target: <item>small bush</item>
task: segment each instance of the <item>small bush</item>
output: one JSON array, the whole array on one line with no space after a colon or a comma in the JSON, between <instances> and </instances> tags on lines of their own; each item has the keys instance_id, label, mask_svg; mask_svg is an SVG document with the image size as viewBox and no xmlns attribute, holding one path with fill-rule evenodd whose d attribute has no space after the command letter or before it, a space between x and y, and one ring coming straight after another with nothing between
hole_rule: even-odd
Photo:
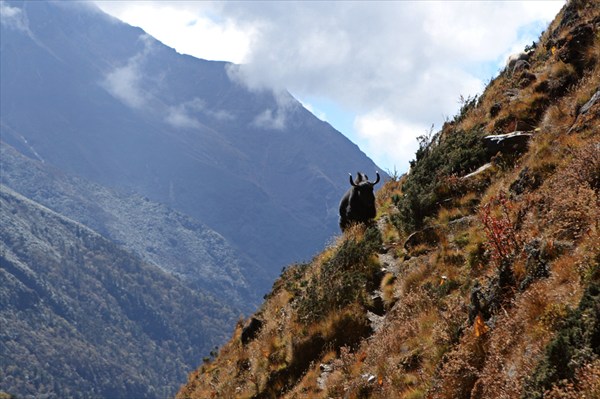
<instances>
[{"instance_id":1,"label":"small bush","mask_svg":"<svg viewBox=\"0 0 600 399\"><path fill-rule=\"evenodd\" d=\"M535 399L544 397L544 391L551 389L556 384L564 380L574 382L576 371L587 363L597 358L600 354L600 281L596 280L589 285L580 302L578 308L570 313L569 317L565 320L553 341L547 346L544 357L536 369L534 374L525 385L522 397Z\"/></svg>"},{"instance_id":2,"label":"small bush","mask_svg":"<svg viewBox=\"0 0 600 399\"><path fill-rule=\"evenodd\" d=\"M513 258L520 250L522 246L521 240L512 221L510 215L512 204L502 192L497 196L492 197L488 203L481 207L478 216L483 225L487 240L486 245L490 252L492 262L496 267L500 267L503 262L510 262ZM496 205L496 211L491 205Z\"/></svg>"},{"instance_id":3,"label":"small bush","mask_svg":"<svg viewBox=\"0 0 600 399\"><path fill-rule=\"evenodd\" d=\"M421 228L425 218L434 214L442 201L455 194L447 187L448 177L454 175L458 176L463 175L482 165L487 159L485 148L482 141L483 132L477 128L467 132L461 131L452 132L441 138L441 133L431 136L421 136L415 160L411 161L411 170L402 187L403 194L395 196L393 200L400 213L396 222L406 232L411 232Z\"/></svg>"},{"instance_id":4,"label":"small bush","mask_svg":"<svg viewBox=\"0 0 600 399\"><path fill-rule=\"evenodd\" d=\"M379 266L377 262L373 260L372 255L382 246L382 240L379 230L375 227L368 227L362 238L349 236L341 243L334 254L322 264L320 268L307 282L303 292L299 295L294 305L297 309L299 320L304 323L310 323L323 319L329 312L340 309L353 303L357 303L367 306L369 301L368 293L373 289L373 277ZM355 229L363 228L358 225Z\"/></svg>"}]
</instances>

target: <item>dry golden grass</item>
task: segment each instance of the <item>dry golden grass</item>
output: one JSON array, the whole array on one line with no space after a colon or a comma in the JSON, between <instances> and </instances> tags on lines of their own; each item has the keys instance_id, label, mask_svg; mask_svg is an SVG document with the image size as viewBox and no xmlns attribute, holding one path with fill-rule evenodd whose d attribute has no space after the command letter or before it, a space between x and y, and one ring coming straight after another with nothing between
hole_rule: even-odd
<instances>
[{"instance_id":1,"label":"dry golden grass","mask_svg":"<svg viewBox=\"0 0 600 399\"><path fill-rule=\"evenodd\" d=\"M396 285L397 277L392 273L387 272L384 276L381 282L380 286L380 290L382 294L382 298L386 307L389 308L396 302L395 292L396 294Z\"/></svg>"},{"instance_id":2,"label":"dry golden grass","mask_svg":"<svg viewBox=\"0 0 600 399\"><path fill-rule=\"evenodd\" d=\"M387 312L381 328L372 334L367 328L347 341L347 336L368 325L364 309L356 304L332 311L316 322L302 323L296 318L294 304L310 280L321 276L322 270L344 243L364 240L365 229L357 225L338 237L308 265L286 270L258 314L266 323L256 339L244 346L240 342L241 326L237 327L231 340L221 348L218 358L190 375L188 385L178 394L178 398L241 397L334 398L520 398L525 381L535 370L548 344L563 324L570 310L576 308L585 288L597 271L597 255L600 251L600 153L600 105L596 105L585 117L577 112L600 87L600 35L582 55L584 63L591 66L580 77L572 66L559 60L559 50L545 46L551 40L564 40L573 27L564 27L556 20L540 39L529 70L537 79L528 86L520 86L519 77L505 72L490 82L476 106L468 110L457 123L444 125L446 129L469 130L482 126L486 134L505 132L531 122L536 130L527 153L488 170L479 185L470 182L453 202L440 209L432 223L438 226L440 241L434 245L422 245L412 248L405 261L400 242L405 239L388 219L396 211L392 198L402 193L403 178L386 183L377 194L378 218L384 240L390 251L397 251L398 273L386 275L380 285ZM527 254L520 252L510 259L515 282L488 320L481 317L478 333L469 321L470 294L476 280L483 288L490 287L499 272L491 263L481 222L447 224L452 221L475 213L478 204L487 204L501 192L505 193L512 206L509 217L523 243L541 242L550 277L536 277L524 289L519 286L528 276ZM559 398L600 397L600 362L583 364L574 380L552 388L544 397ZM599 17L599 1L572 1L586 21ZM537 181L517 194L509 188L522 177L524 168ZM293 381L280 378L291 364L303 364L302 371ZM323 390L319 388L321 362L332 366ZM310 354L308 363L299 361L306 352ZM374 265L377 261L373 256L364 262Z\"/></svg>"},{"instance_id":3,"label":"dry golden grass","mask_svg":"<svg viewBox=\"0 0 600 399\"><path fill-rule=\"evenodd\" d=\"M437 223L445 225L449 222L459 219L469 214L470 213L460 208L446 208L444 207L439 210L437 217Z\"/></svg>"}]
</instances>

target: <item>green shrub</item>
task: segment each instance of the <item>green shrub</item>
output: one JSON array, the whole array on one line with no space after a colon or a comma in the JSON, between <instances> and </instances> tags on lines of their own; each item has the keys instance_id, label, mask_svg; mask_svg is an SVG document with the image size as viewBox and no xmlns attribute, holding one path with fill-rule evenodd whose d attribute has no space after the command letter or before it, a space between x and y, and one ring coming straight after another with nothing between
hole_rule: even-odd
<instances>
[{"instance_id":1,"label":"green shrub","mask_svg":"<svg viewBox=\"0 0 600 399\"><path fill-rule=\"evenodd\" d=\"M440 203L449 197L458 194L444 186L450 175L463 175L482 165L487 159L486 151L482 140L483 132L479 129L474 129L470 131L453 131L442 137L439 133L435 135L428 135L419 137L419 148L416 153L416 159L411 162L411 170L402 188L403 196L394 196L393 201L400 213L393 221L396 226L408 233L421 228L426 217L433 215L438 208Z\"/></svg>"},{"instance_id":2,"label":"green shrub","mask_svg":"<svg viewBox=\"0 0 600 399\"><path fill-rule=\"evenodd\" d=\"M600 281L596 280L589 285L584 294L577 309L571 312L558 331L556 336L547 347L543 359L538 365L533 375L526 383L522 394L522 398L544 398L544 392L560 381L564 380L571 381L575 378L577 370L587 363L592 361L600 356Z\"/></svg>"},{"instance_id":3,"label":"green shrub","mask_svg":"<svg viewBox=\"0 0 600 399\"><path fill-rule=\"evenodd\" d=\"M299 320L308 323L317 321L323 318L332 311L341 309L353 303L358 303L367 307L370 299L368 293L375 288L374 276L379 268L378 264L372 261L371 256L382 246L382 239L379 230L374 226L367 229L362 239L349 238L341 244L331 258L321 265L320 273L316 273L309 279L303 292L297 298L294 305L297 309Z\"/></svg>"}]
</instances>

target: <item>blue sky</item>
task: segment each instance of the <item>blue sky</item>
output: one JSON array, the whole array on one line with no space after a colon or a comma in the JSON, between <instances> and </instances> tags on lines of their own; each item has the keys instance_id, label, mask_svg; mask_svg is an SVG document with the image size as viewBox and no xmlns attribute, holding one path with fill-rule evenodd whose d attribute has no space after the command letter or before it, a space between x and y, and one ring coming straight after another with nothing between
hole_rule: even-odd
<instances>
[{"instance_id":1,"label":"blue sky","mask_svg":"<svg viewBox=\"0 0 600 399\"><path fill-rule=\"evenodd\" d=\"M564 4L564 0L550 1L339 1L297 2L285 1L241 2L179 1L102 1L94 2L103 10L132 25L139 26L157 39L183 53L206 59L229 61L240 65L235 77L252 89L288 90L319 118L325 120L356 143L384 170L406 171L417 147L416 137L428 131L432 124L438 128L460 108L459 97L479 94L487 82L501 70L508 55L520 51L537 38Z\"/></svg>"}]
</instances>

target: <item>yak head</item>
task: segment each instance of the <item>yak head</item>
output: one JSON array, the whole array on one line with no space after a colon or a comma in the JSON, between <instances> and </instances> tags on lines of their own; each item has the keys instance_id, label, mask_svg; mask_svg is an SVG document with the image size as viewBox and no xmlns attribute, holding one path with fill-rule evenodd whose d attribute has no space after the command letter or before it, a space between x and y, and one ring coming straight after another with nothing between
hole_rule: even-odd
<instances>
[{"instance_id":1,"label":"yak head","mask_svg":"<svg viewBox=\"0 0 600 399\"><path fill-rule=\"evenodd\" d=\"M370 182L367 175L361 172L357 172L357 178L353 179L352 175L350 173L350 184L354 187L355 193L358 197L361 203L372 207L375 202L374 190L374 186L380 181L380 176L378 172L376 172L376 179L374 182Z\"/></svg>"}]
</instances>

